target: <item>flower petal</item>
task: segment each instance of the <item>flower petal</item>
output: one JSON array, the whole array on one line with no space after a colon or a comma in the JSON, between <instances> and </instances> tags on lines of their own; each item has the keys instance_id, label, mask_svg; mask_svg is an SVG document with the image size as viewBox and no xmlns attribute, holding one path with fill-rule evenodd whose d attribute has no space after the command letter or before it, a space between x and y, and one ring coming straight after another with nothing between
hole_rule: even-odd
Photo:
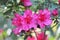
<instances>
[{"instance_id":1,"label":"flower petal","mask_svg":"<svg viewBox=\"0 0 60 40\"><path fill-rule=\"evenodd\" d=\"M16 28L14 29L13 30L14 34L16 35L20 33L22 29L20 28Z\"/></svg>"},{"instance_id":2,"label":"flower petal","mask_svg":"<svg viewBox=\"0 0 60 40\"><path fill-rule=\"evenodd\" d=\"M27 9L26 11L25 9L24 16L25 17L28 15L32 16L30 15L32 15L32 11L29 9Z\"/></svg>"},{"instance_id":3,"label":"flower petal","mask_svg":"<svg viewBox=\"0 0 60 40\"><path fill-rule=\"evenodd\" d=\"M33 37L28 36L27 39L28 40L35 40L35 38Z\"/></svg>"},{"instance_id":4,"label":"flower petal","mask_svg":"<svg viewBox=\"0 0 60 40\"><path fill-rule=\"evenodd\" d=\"M50 25L52 22L52 20L48 19L46 19L44 23L46 25Z\"/></svg>"},{"instance_id":5,"label":"flower petal","mask_svg":"<svg viewBox=\"0 0 60 40\"><path fill-rule=\"evenodd\" d=\"M41 23L37 23L39 24L41 29L45 27L44 23L43 22L39 22Z\"/></svg>"},{"instance_id":6,"label":"flower petal","mask_svg":"<svg viewBox=\"0 0 60 40\"><path fill-rule=\"evenodd\" d=\"M30 2L24 2L24 6L31 6L33 4Z\"/></svg>"}]
</instances>

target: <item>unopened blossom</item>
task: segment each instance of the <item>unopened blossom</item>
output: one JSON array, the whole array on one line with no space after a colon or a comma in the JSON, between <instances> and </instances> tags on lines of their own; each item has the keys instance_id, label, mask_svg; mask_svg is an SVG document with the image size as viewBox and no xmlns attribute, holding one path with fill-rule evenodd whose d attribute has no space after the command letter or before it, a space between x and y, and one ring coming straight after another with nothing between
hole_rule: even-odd
<instances>
[{"instance_id":1,"label":"unopened blossom","mask_svg":"<svg viewBox=\"0 0 60 40\"><path fill-rule=\"evenodd\" d=\"M21 0L21 2L22 2L24 6L31 6L32 4L30 0Z\"/></svg>"},{"instance_id":2,"label":"unopened blossom","mask_svg":"<svg viewBox=\"0 0 60 40\"><path fill-rule=\"evenodd\" d=\"M28 30L32 28L36 28L36 26L37 26L33 16L32 13L33 12L29 9L28 9L26 10L25 11L23 17L24 25L23 25L25 30Z\"/></svg>"},{"instance_id":3,"label":"unopened blossom","mask_svg":"<svg viewBox=\"0 0 60 40\"><path fill-rule=\"evenodd\" d=\"M58 10L56 9L55 8L52 12L53 16L57 16L58 14Z\"/></svg>"},{"instance_id":4,"label":"unopened blossom","mask_svg":"<svg viewBox=\"0 0 60 40\"><path fill-rule=\"evenodd\" d=\"M35 14L35 18L37 22L40 26L42 28L43 28L47 25L50 25L52 22L50 15L51 17L51 15L49 10L47 9L43 9L45 10L40 10L39 9L38 14Z\"/></svg>"}]
</instances>

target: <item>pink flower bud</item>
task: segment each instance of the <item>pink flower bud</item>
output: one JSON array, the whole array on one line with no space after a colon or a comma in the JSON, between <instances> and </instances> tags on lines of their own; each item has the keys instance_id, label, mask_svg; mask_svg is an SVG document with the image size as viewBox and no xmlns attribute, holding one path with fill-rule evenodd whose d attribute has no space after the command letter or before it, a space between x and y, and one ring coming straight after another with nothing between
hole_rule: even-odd
<instances>
[{"instance_id":1,"label":"pink flower bud","mask_svg":"<svg viewBox=\"0 0 60 40\"><path fill-rule=\"evenodd\" d=\"M59 10L55 9L52 11L53 15L53 16L57 16L58 15L58 11Z\"/></svg>"}]
</instances>

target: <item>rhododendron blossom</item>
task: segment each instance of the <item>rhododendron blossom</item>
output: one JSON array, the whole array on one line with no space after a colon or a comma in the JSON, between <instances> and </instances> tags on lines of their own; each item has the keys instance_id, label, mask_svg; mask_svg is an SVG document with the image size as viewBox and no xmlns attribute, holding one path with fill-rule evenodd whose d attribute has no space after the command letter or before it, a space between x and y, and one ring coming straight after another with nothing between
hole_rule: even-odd
<instances>
[{"instance_id":1,"label":"rhododendron blossom","mask_svg":"<svg viewBox=\"0 0 60 40\"><path fill-rule=\"evenodd\" d=\"M27 9L24 13L24 15L15 14L15 16L12 21L12 24L16 26L16 28L12 31L16 34L18 34L22 31L21 30L29 31L28 30L32 28L36 28L37 26L32 14L32 11L28 9L28 11Z\"/></svg>"},{"instance_id":2,"label":"rhododendron blossom","mask_svg":"<svg viewBox=\"0 0 60 40\"><path fill-rule=\"evenodd\" d=\"M31 6L33 4L29 1L31 0L21 0L21 2L22 2L24 6Z\"/></svg>"},{"instance_id":3,"label":"rhododendron blossom","mask_svg":"<svg viewBox=\"0 0 60 40\"><path fill-rule=\"evenodd\" d=\"M47 9L43 10L39 10L39 13L38 11L39 14L35 14L37 15L33 14L33 12L29 9L25 10L25 11L23 15L15 14L15 16L12 21L12 24L16 26L16 28L12 31L16 34L18 34L22 31L21 30L29 31L28 30L32 28L36 29L37 28L37 24L39 24L41 28L43 28L47 25L50 25L52 21L50 15L51 17L50 11ZM16 30L16 31L15 32L15 30Z\"/></svg>"},{"instance_id":4,"label":"rhododendron blossom","mask_svg":"<svg viewBox=\"0 0 60 40\"><path fill-rule=\"evenodd\" d=\"M38 13L35 18L36 19L38 24L39 24L41 28L43 28L47 25L50 25L52 21L50 15L51 17L50 11L47 9L43 9L45 10L39 10Z\"/></svg>"},{"instance_id":5,"label":"rhododendron blossom","mask_svg":"<svg viewBox=\"0 0 60 40\"><path fill-rule=\"evenodd\" d=\"M26 30L28 30L32 28L36 28L37 27L36 23L32 14L32 11L28 9L24 12L23 19L24 19L23 22L24 20L24 25L22 26L24 26Z\"/></svg>"}]
</instances>

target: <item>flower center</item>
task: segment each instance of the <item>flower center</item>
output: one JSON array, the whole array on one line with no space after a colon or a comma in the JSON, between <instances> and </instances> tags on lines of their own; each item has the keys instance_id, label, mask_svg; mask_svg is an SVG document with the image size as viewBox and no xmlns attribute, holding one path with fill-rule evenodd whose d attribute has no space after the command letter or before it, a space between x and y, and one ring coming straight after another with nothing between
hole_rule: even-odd
<instances>
[{"instance_id":1,"label":"flower center","mask_svg":"<svg viewBox=\"0 0 60 40\"><path fill-rule=\"evenodd\" d=\"M27 15L25 19L26 23L29 24L30 24L32 17Z\"/></svg>"},{"instance_id":2,"label":"flower center","mask_svg":"<svg viewBox=\"0 0 60 40\"><path fill-rule=\"evenodd\" d=\"M37 18L41 21L44 21L46 18L44 14L39 15L39 18Z\"/></svg>"}]
</instances>

